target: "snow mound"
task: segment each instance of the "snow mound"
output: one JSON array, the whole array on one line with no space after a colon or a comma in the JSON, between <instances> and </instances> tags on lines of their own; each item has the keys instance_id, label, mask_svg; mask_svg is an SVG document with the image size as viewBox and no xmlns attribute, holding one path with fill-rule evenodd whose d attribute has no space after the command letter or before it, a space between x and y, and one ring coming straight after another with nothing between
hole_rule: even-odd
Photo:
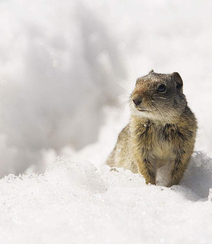
<instances>
[{"instance_id":1,"label":"snow mound","mask_svg":"<svg viewBox=\"0 0 212 244\"><path fill-rule=\"evenodd\" d=\"M88 162L82 163L76 163L62 159L58 159L48 167L44 175L33 174L16 176L10 175L0 180L0 243L8 244L27 243L50 243L54 244L61 243L104 243L176 243L210 243L212 236L211 228L212 222L211 216L212 210L212 193L208 195L208 191L212 184L212 170L211 159L199 151L194 156L181 185L169 188L150 185L146 185L142 176L123 169L113 171L106 165L96 167Z\"/></svg>"},{"instance_id":2,"label":"snow mound","mask_svg":"<svg viewBox=\"0 0 212 244\"><path fill-rule=\"evenodd\" d=\"M212 188L212 159L206 154L202 152L198 151L195 151L191 159L191 161L188 168L185 173L183 180L181 184L189 188L194 192L201 198L203 198L208 197L209 189Z\"/></svg>"},{"instance_id":3,"label":"snow mound","mask_svg":"<svg viewBox=\"0 0 212 244\"><path fill-rule=\"evenodd\" d=\"M24 0L20 2L16 0L0 1L0 27L1 31L0 48L0 114L1 118L0 125L0 149L1 153L0 166L0 177L12 173L16 174L22 173L29 167L29 163L37 166L37 172L44 172L45 166L42 160L42 151L51 148L57 151L68 145L78 149L97 140L98 130L104 120L102 109L105 105L114 105L120 90L116 83L122 82L126 75L122 57L118 48L118 41L113 35L100 14L89 7L87 1L65 0L62 4L54 0L39 1L29 0Z\"/></svg>"}]
</instances>

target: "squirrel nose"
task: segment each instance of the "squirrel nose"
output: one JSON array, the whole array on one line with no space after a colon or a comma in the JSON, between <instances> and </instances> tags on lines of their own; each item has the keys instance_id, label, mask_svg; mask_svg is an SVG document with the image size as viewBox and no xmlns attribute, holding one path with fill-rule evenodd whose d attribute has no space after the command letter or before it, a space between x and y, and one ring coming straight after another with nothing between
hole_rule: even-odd
<instances>
[{"instance_id":1,"label":"squirrel nose","mask_svg":"<svg viewBox=\"0 0 212 244\"><path fill-rule=\"evenodd\" d=\"M142 98L143 97L139 96L135 98L134 97L133 101L136 106L140 105L142 102Z\"/></svg>"}]
</instances>

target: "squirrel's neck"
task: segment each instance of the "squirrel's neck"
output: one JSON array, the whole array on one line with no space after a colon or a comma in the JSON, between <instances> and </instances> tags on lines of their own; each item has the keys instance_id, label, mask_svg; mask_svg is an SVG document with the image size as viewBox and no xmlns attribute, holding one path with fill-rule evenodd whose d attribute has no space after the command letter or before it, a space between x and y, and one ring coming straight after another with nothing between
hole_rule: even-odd
<instances>
[{"instance_id":1,"label":"squirrel's neck","mask_svg":"<svg viewBox=\"0 0 212 244\"><path fill-rule=\"evenodd\" d=\"M131 116L130 120L130 124L135 125L135 124L140 125L146 127L154 124L155 126L162 127L166 125L167 124L177 125L179 122L179 118L174 119L170 120L171 119L164 120L154 119L146 117L138 116Z\"/></svg>"},{"instance_id":2,"label":"squirrel's neck","mask_svg":"<svg viewBox=\"0 0 212 244\"><path fill-rule=\"evenodd\" d=\"M154 124L160 126L165 126L166 124L175 125L181 124L181 122L185 119L187 119L187 114L189 113L190 115L191 111L187 105L182 112L182 113L177 116L170 116L158 117L155 115L147 114L146 116L141 114L142 115L137 115L131 114L130 123L135 124L146 125L150 124Z\"/></svg>"}]
</instances>

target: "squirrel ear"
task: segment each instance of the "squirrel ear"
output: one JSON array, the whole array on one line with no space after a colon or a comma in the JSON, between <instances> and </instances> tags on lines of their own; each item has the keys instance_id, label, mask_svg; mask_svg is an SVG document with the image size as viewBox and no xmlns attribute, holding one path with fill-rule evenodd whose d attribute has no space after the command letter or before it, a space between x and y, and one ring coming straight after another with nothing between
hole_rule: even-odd
<instances>
[{"instance_id":1,"label":"squirrel ear","mask_svg":"<svg viewBox=\"0 0 212 244\"><path fill-rule=\"evenodd\" d=\"M154 72L153 68L148 74L154 73Z\"/></svg>"},{"instance_id":2,"label":"squirrel ear","mask_svg":"<svg viewBox=\"0 0 212 244\"><path fill-rule=\"evenodd\" d=\"M171 74L171 76L172 80L176 82L176 87L180 90L181 90L183 86L183 82L181 77L178 72L175 72Z\"/></svg>"}]
</instances>

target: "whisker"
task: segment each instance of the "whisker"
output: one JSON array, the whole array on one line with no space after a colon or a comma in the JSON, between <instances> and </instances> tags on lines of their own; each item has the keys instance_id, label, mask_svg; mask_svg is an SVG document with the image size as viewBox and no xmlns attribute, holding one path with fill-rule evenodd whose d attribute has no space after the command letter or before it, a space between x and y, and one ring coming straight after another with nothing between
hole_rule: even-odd
<instances>
[{"instance_id":1,"label":"whisker","mask_svg":"<svg viewBox=\"0 0 212 244\"><path fill-rule=\"evenodd\" d=\"M134 63L133 66L134 70L129 66L132 66L129 62L125 61L126 68L128 71L129 74L130 72L130 76L135 80L137 80L138 76L136 68L135 70L136 65Z\"/></svg>"},{"instance_id":2,"label":"whisker","mask_svg":"<svg viewBox=\"0 0 212 244\"><path fill-rule=\"evenodd\" d=\"M127 92L128 92L126 88L121 86L120 84L119 84L114 81L113 82L114 84L121 89Z\"/></svg>"},{"instance_id":3,"label":"whisker","mask_svg":"<svg viewBox=\"0 0 212 244\"><path fill-rule=\"evenodd\" d=\"M124 111L126 108L127 106L128 108L127 104L128 106L130 101L128 100L125 101L119 105L117 109L118 109L118 113L121 114L122 117Z\"/></svg>"}]
</instances>

